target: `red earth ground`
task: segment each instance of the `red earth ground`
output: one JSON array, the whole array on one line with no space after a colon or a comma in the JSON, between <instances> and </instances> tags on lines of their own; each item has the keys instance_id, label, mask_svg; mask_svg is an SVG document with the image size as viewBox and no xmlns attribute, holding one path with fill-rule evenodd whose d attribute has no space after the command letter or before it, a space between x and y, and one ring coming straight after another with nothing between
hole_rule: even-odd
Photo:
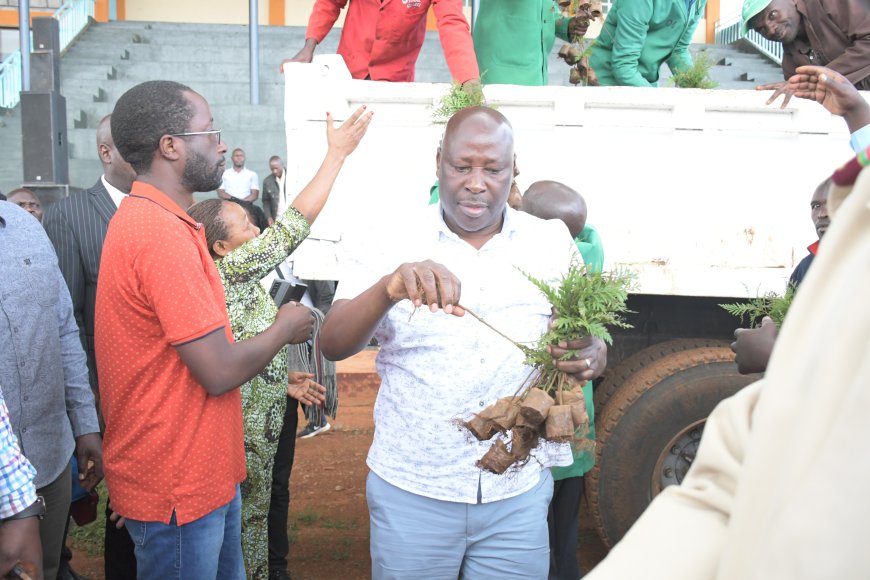
<instances>
[{"instance_id":1,"label":"red earth ground","mask_svg":"<svg viewBox=\"0 0 870 580\"><path fill-rule=\"evenodd\" d=\"M369 520L365 497L366 455L373 436L372 410L379 381L374 369L375 350L368 350L338 364L339 411L330 431L309 439L297 441L296 456L291 478L290 528L287 533L291 541L289 570L294 580L353 580L370 578L369 533ZM596 534L584 506L581 510L578 557L583 570L587 571L604 557L606 550ZM102 557L91 555L73 543L74 554L73 569L93 580L103 578Z\"/></svg>"}]
</instances>

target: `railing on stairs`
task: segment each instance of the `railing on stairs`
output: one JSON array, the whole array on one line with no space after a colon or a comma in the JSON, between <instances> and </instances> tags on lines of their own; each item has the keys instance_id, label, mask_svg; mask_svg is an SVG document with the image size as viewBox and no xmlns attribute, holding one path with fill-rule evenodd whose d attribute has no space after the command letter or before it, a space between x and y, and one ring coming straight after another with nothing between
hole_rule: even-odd
<instances>
[{"instance_id":1,"label":"railing on stairs","mask_svg":"<svg viewBox=\"0 0 870 580\"><path fill-rule=\"evenodd\" d=\"M66 0L53 16L59 22L60 52L63 53L94 16L94 8L95 0ZM0 108L14 108L20 100L20 93L22 89L21 66L21 50L16 50L0 63Z\"/></svg>"},{"instance_id":2,"label":"railing on stairs","mask_svg":"<svg viewBox=\"0 0 870 580\"><path fill-rule=\"evenodd\" d=\"M725 22L716 22L715 27L714 40L715 44L730 44L735 42L740 39L744 39L752 45L762 54L778 64L781 64L783 52L782 45L780 42L768 40L754 30L749 30L746 35L742 34L741 25L741 21L738 16L736 19L731 19Z\"/></svg>"}]
</instances>

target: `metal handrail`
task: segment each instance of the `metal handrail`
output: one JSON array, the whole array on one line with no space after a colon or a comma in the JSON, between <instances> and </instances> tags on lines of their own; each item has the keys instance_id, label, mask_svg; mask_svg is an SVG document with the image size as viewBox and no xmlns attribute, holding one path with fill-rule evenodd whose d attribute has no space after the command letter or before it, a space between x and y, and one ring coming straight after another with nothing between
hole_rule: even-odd
<instances>
[{"instance_id":1,"label":"metal handrail","mask_svg":"<svg viewBox=\"0 0 870 580\"><path fill-rule=\"evenodd\" d=\"M95 0L66 0L58 10L54 12L53 17L59 21L60 52L63 53L93 17ZM0 65L0 108L14 108L20 101L20 93L22 89L21 66L21 53L19 49L9 55Z\"/></svg>"},{"instance_id":2,"label":"metal handrail","mask_svg":"<svg viewBox=\"0 0 870 580\"><path fill-rule=\"evenodd\" d=\"M778 64L782 63L783 50L781 42L768 40L754 30L749 30L745 36L741 29L741 22L739 18L735 19L730 19L724 24L721 22L716 22L715 26L714 39L714 44L731 44L743 38L762 54L773 61Z\"/></svg>"},{"instance_id":3,"label":"metal handrail","mask_svg":"<svg viewBox=\"0 0 870 580\"><path fill-rule=\"evenodd\" d=\"M21 76L21 53L19 49L12 53L0 63L0 107L5 108L12 108L19 102L22 81Z\"/></svg>"}]
</instances>

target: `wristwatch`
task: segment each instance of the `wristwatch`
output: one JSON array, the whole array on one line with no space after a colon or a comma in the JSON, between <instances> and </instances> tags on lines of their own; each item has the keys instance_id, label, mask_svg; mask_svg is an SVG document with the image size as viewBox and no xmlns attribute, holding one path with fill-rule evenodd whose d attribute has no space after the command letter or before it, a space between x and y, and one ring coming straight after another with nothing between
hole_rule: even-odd
<instances>
[{"instance_id":1,"label":"wristwatch","mask_svg":"<svg viewBox=\"0 0 870 580\"><path fill-rule=\"evenodd\" d=\"M36 501L23 510L11 516L1 519L0 523L5 523L10 521L24 519L32 517L36 517L43 520L46 510L43 496L37 496Z\"/></svg>"}]
</instances>

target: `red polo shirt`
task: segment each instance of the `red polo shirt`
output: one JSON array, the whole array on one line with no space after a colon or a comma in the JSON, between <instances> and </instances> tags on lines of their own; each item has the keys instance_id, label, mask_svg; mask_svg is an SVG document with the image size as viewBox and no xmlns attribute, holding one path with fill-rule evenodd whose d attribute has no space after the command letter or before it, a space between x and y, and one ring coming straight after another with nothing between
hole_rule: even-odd
<instances>
[{"instance_id":1,"label":"red polo shirt","mask_svg":"<svg viewBox=\"0 0 870 580\"><path fill-rule=\"evenodd\" d=\"M306 38L314 38L319 45L332 28L342 8L350 2L338 49L354 78L402 82L414 82L415 64L425 37L427 12L431 4L436 16L440 38L447 64L454 79L460 83L480 77L468 23L463 13L461 0L316 0L309 21Z\"/></svg>"},{"instance_id":2,"label":"red polo shirt","mask_svg":"<svg viewBox=\"0 0 870 580\"><path fill-rule=\"evenodd\" d=\"M240 393L237 389L218 397L207 394L182 361L175 347L221 329L232 339L221 280L206 247L204 231L175 202L155 188L137 181L110 222L104 245L96 299L95 342L103 412L106 423L104 442L105 475L114 511L135 520L169 522L174 509L179 526L197 519L232 500L237 484L246 477Z\"/></svg>"}]
</instances>

